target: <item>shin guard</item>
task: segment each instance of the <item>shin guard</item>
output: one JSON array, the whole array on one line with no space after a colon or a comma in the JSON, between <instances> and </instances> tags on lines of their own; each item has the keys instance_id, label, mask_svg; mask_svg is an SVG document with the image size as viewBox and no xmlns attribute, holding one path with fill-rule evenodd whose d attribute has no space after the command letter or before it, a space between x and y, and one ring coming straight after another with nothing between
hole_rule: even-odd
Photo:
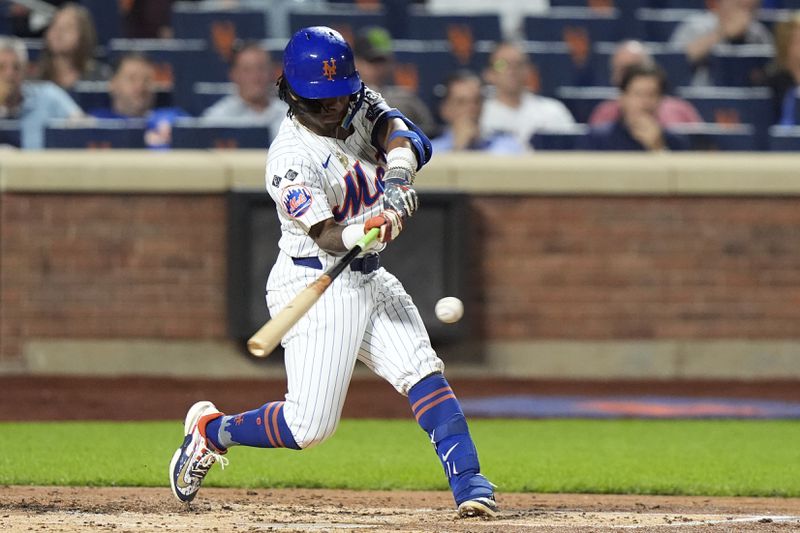
<instances>
[{"instance_id":1,"label":"shin guard","mask_svg":"<svg viewBox=\"0 0 800 533\"><path fill-rule=\"evenodd\" d=\"M493 486L481 475L477 451L471 438L465 417L458 401L443 375L437 373L427 376L411 388L408 395L412 410L419 424L428 434L442 464L457 505L464 501L478 497L493 497Z\"/></svg>"}]
</instances>

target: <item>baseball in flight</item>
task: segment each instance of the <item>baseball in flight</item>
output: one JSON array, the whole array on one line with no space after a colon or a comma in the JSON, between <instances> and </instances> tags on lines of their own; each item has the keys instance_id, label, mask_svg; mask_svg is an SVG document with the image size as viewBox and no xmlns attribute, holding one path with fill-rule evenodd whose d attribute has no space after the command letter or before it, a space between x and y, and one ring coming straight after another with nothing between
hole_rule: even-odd
<instances>
[{"instance_id":1,"label":"baseball in flight","mask_svg":"<svg viewBox=\"0 0 800 533\"><path fill-rule=\"evenodd\" d=\"M435 315L442 323L453 323L457 322L462 318L464 311L464 307L462 301L458 298L449 296L451 297L445 297L439 300L438 301L435 306Z\"/></svg>"}]
</instances>

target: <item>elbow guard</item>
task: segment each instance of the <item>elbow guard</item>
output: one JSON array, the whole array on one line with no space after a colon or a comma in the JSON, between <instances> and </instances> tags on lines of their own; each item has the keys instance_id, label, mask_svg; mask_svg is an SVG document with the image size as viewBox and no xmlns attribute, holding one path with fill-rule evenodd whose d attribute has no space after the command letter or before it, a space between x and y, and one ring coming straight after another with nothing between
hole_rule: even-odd
<instances>
[{"instance_id":1,"label":"elbow guard","mask_svg":"<svg viewBox=\"0 0 800 533\"><path fill-rule=\"evenodd\" d=\"M388 140L390 141L398 137L403 137L407 138L411 144L417 159L417 171L423 167L430 159L432 155L432 146L430 141L423 131L397 109L392 108L382 114L379 118L379 122L373 131L378 132L380 123L391 118L398 118L402 120L409 129L396 131L391 134Z\"/></svg>"}]
</instances>

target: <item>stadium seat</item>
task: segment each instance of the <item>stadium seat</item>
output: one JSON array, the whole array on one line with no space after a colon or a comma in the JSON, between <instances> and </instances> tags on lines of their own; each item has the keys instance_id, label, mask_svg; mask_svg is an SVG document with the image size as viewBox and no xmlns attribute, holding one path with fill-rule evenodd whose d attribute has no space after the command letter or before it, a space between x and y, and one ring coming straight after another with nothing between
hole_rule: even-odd
<instances>
[{"instance_id":1,"label":"stadium seat","mask_svg":"<svg viewBox=\"0 0 800 533\"><path fill-rule=\"evenodd\" d=\"M0 119L0 147L5 146L11 146L19 148L21 143L19 122L15 120Z\"/></svg>"},{"instance_id":2,"label":"stadium seat","mask_svg":"<svg viewBox=\"0 0 800 533\"><path fill-rule=\"evenodd\" d=\"M97 41L99 45L104 46L108 44L111 39L122 37L121 24L122 20L119 5L120 1L98 0L80 0L79 3L86 7L91 13L95 25L97 36Z\"/></svg>"},{"instance_id":3,"label":"stadium seat","mask_svg":"<svg viewBox=\"0 0 800 533\"><path fill-rule=\"evenodd\" d=\"M614 87L587 87L563 86L556 89L556 97L565 104L570 111L577 122L582 123L587 123L590 116L595 107L603 101L617 99L619 91Z\"/></svg>"},{"instance_id":4,"label":"stadium seat","mask_svg":"<svg viewBox=\"0 0 800 533\"><path fill-rule=\"evenodd\" d=\"M172 23L176 39L204 39L223 61L229 61L235 41L261 40L268 37L266 30L268 21L265 11L249 9L230 9L208 8L200 4L194 4L190 2L180 2L174 5L172 13Z\"/></svg>"},{"instance_id":5,"label":"stadium seat","mask_svg":"<svg viewBox=\"0 0 800 533\"><path fill-rule=\"evenodd\" d=\"M530 140L530 145L534 150L551 151L575 150L581 140L587 133L589 129L586 125L578 124L573 127L570 131L548 132L538 132L533 135Z\"/></svg>"},{"instance_id":6,"label":"stadium seat","mask_svg":"<svg viewBox=\"0 0 800 533\"><path fill-rule=\"evenodd\" d=\"M774 126L769 129L769 151L783 151L800 152L800 126Z\"/></svg>"},{"instance_id":7,"label":"stadium seat","mask_svg":"<svg viewBox=\"0 0 800 533\"><path fill-rule=\"evenodd\" d=\"M588 39L588 43L602 41L618 41L626 35L621 23L618 11L600 12L586 8L566 8L551 8L546 14L536 15L529 15L524 18L523 27L525 38L532 41L562 41L571 43L577 40Z\"/></svg>"},{"instance_id":8,"label":"stadium seat","mask_svg":"<svg viewBox=\"0 0 800 533\"><path fill-rule=\"evenodd\" d=\"M709 56L709 71L713 84L719 86L747 87L764 85L766 78L765 69L767 65L774 57L774 52L771 46L757 45L728 45L726 46L717 46Z\"/></svg>"},{"instance_id":9,"label":"stadium seat","mask_svg":"<svg viewBox=\"0 0 800 533\"><path fill-rule=\"evenodd\" d=\"M199 149L216 148L223 149L246 148L264 149L268 147L271 142L273 136L268 126L264 124L237 120L229 121L202 119L180 119L172 126L172 148Z\"/></svg>"},{"instance_id":10,"label":"stadium seat","mask_svg":"<svg viewBox=\"0 0 800 533\"><path fill-rule=\"evenodd\" d=\"M304 27L326 25L338 31L349 43L353 43L355 34L361 29L370 26L388 27L386 17L382 11L374 12L363 12L358 10L350 9L331 11L330 6L325 9L305 9L301 11L294 11L289 13L289 22L292 33Z\"/></svg>"},{"instance_id":11,"label":"stadium seat","mask_svg":"<svg viewBox=\"0 0 800 533\"><path fill-rule=\"evenodd\" d=\"M455 45L465 39L472 41L482 40L501 41L502 37L500 19L497 14L463 15L413 14L409 17L408 38L413 39L436 40L446 40Z\"/></svg>"},{"instance_id":12,"label":"stadium seat","mask_svg":"<svg viewBox=\"0 0 800 533\"><path fill-rule=\"evenodd\" d=\"M563 42L535 42L529 41L523 43L524 50L528 53L530 59L536 67L537 74L533 89L540 94L552 97L557 96L557 87L568 86L587 86L600 85L595 78L591 48L587 56L576 56L567 44Z\"/></svg>"},{"instance_id":13,"label":"stadium seat","mask_svg":"<svg viewBox=\"0 0 800 533\"><path fill-rule=\"evenodd\" d=\"M456 70L461 66L456 58L450 51L449 47L446 42L395 41L394 54L395 67L394 72L394 83L404 87L415 93L432 109L436 108L437 100L436 96L437 86L443 83L449 74Z\"/></svg>"},{"instance_id":14,"label":"stadium seat","mask_svg":"<svg viewBox=\"0 0 800 533\"><path fill-rule=\"evenodd\" d=\"M145 120L122 120L110 119L108 120L96 120L84 125L69 124L64 121L56 121L45 129L45 148L74 149L101 149L120 148L139 149L145 147L144 142Z\"/></svg>"},{"instance_id":15,"label":"stadium seat","mask_svg":"<svg viewBox=\"0 0 800 533\"><path fill-rule=\"evenodd\" d=\"M767 150L767 130L771 123L774 112L770 89L764 88L708 87L680 87L677 92L679 96L686 99L692 103L706 122L729 126L733 126L741 124L749 124L754 127L755 149L760 150Z\"/></svg>"},{"instance_id":16,"label":"stadium seat","mask_svg":"<svg viewBox=\"0 0 800 533\"><path fill-rule=\"evenodd\" d=\"M267 37L267 15L261 10L207 8L202 4L195 4L188 2L179 2L173 6L172 21L176 39L200 39L207 44L207 50L214 53L206 53L202 63L195 64L194 69L203 73L190 74L192 80L187 84L182 84L181 90L189 90L195 81L227 81L227 74L234 47L237 42L246 41L261 40ZM202 64L202 68L197 67Z\"/></svg>"},{"instance_id":17,"label":"stadium seat","mask_svg":"<svg viewBox=\"0 0 800 533\"><path fill-rule=\"evenodd\" d=\"M670 127L670 131L685 136L689 141L691 150L700 151L753 151L756 145L755 136L755 128L749 124L730 125L710 124L683 124Z\"/></svg>"},{"instance_id":18,"label":"stadium seat","mask_svg":"<svg viewBox=\"0 0 800 533\"><path fill-rule=\"evenodd\" d=\"M662 9L640 8L635 11L635 20L638 27L634 30L642 40L656 42L668 42L676 27L688 17L694 14L701 13L705 11L704 9Z\"/></svg>"}]
</instances>

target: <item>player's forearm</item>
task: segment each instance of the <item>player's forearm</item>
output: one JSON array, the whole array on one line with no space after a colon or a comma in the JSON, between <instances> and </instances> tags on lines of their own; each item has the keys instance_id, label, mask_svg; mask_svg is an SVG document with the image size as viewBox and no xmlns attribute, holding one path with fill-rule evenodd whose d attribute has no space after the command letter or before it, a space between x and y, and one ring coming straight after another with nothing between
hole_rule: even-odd
<instances>
[{"instance_id":1,"label":"player's forearm","mask_svg":"<svg viewBox=\"0 0 800 533\"><path fill-rule=\"evenodd\" d=\"M308 233L319 247L326 252L334 254L338 254L347 250L342 239L342 233L345 226L337 224L331 217L311 227Z\"/></svg>"},{"instance_id":2,"label":"player's forearm","mask_svg":"<svg viewBox=\"0 0 800 533\"><path fill-rule=\"evenodd\" d=\"M397 131L408 131L408 128L404 122L396 117L385 121L385 130L382 137L382 144L385 148L387 154L392 150L396 148L406 148L411 149L412 145L407 137L396 136L396 137L390 140L392 134Z\"/></svg>"}]
</instances>

